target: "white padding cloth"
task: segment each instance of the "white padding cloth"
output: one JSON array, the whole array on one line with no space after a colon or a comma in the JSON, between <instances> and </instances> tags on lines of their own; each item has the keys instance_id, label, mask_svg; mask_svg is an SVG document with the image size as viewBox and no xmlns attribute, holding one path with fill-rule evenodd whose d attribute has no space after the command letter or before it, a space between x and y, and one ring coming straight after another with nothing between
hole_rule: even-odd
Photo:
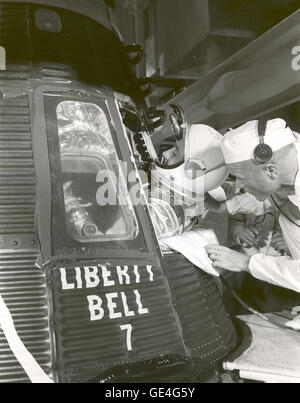
<instances>
[{"instance_id":1,"label":"white padding cloth","mask_svg":"<svg viewBox=\"0 0 300 403\"><path fill-rule=\"evenodd\" d=\"M242 315L237 318L243 321L250 330L249 334L245 334L245 345L249 346L239 357L232 359L228 358L223 364L224 369L231 371L239 370L242 378L271 383L300 383L300 334L295 332L279 328L272 324L254 315ZM270 313L266 315L273 317Z\"/></svg>"},{"instance_id":2,"label":"white padding cloth","mask_svg":"<svg viewBox=\"0 0 300 403\"><path fill-rule=\"evenodd\" d=\"M178 236L173 237L165 239L164 242L168 247L179 252L187 258L193 264L207 273L216 277L220 277L220 272L212 266L212 262L207 253L205 247L210 244L217 244L219 243L215 234L213 230L201 227L197 227L197 228Z\"/></svg>"}]
</instances>

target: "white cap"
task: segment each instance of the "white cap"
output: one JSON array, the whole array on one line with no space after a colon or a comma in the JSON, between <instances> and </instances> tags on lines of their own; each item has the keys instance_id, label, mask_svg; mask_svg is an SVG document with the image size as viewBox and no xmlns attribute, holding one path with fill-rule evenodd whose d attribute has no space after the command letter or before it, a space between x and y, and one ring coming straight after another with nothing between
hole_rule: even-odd
<instances>
[{"instance_id":1,"label":"white cap","mask_svg":"<svg viewBox=\"0 0 300 403\"><path fill-rule=\"evenodd\" d=\"M230 131L226 133L221 142L221 148L226 164L232 164L253 159L253 154L255 147L259 144L258 121L250 121L238 128ZM290 128L286 127L286 122L281 119L276 119L268 121L264 142L271 147L274 152L296 141L296 139Z\"/></svg>"}]
</instances>

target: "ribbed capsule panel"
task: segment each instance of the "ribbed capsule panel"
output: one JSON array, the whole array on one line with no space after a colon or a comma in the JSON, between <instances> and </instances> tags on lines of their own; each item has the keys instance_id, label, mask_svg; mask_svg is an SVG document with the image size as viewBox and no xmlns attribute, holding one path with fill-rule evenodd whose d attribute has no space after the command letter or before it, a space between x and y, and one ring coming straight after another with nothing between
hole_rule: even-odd
<instances>
[{"instance_id":1,"label":"ribbed capsule panel","mask_svg":"<svg viewBox=\"0 0 300 403\"><path fill-rule=\"evenodd\" d=\"M165 256L167 275L175 302L178 313L183 329L183 333L186 343L190 350L193 358L197 358L209 365L215 365L233 350L237 344L237 339L236 332L230 317L226 310L220 294L212 277L197 268L188 261L181 254L174 254Z\"/></svg>"},{"instance_id":2,"label":"ribbed capsule panel","mask_svg":"<svg viewBox=\"0 0 300 403\"><path fill-rule=\"evenodd\" d=\"M17 235L22 234L34 234L34 229L35 189L35 177L31 136L30 118L28 100L28 96L21 96L5 99L0 101L0 235L13 234Z\"/></svg>"},{"instance_id":3,"label":"ribbed capsule panel","mask_svg":"<svg viewBox=\"0 0 300 403\"><path fill-rule=\"evenodd\" d=\"M30 48L30 37L29 14L29 6L22 4L14 4L2 2L0 4L0 45L6 49L6 58L7 60L6 71L0 71L0 85L13 85L16 91L20 91L20 86L27 82L28 77L31 77L32 71Z\"/></svg>"},{"instance_id":4,"label":"ribbed capsule panel","mask_svg":"<svg viewBox=\"0 0 300 403\"><path fill-rule=\"evenodd\" d=\"M50 349L47 299L45 275L34 266L37 256L34 218L35 214L36 192L36 184L31 135L31 122L28 96L25 90L32 73L29 40L28 6L6 4L0 3L0 43L7 51L7 71L0 71L1 98L0 103L0 293L6 304L12 316L18 335L28 350L47 373L51 373ZM13 354L3 331L0 328L0 382L29 382L29 378Z\"/></svg>"},{"instance_id":5,"label":"ribbed capsule panel","mask_svg":"<svg viewBox=\"0 0 300 403\"><path fill-rule=\"evenodd\" d=\"M177 325L171 301L166 289L162 273L160 267L152 267L150 275L146 266L126 266L127 276L121 285L117 272L117 267L110 266L105 269L109 271L109 281L115 285L104 286L101 266L97 266L100 283L94 287L87 286L84 267L77 267L77 275L74 268L66 268L66 281L63 286L62 276L59 268L52 270L50 278L53 307L53 319L57 353L56 368L60 381L65 382L84 381L99 375L104 371L116 366L127 365L169 354L185 355L180 334ZM88 296L95 296L95 309L89 309ZM128 327L132 326L129 334ZM96 313L93 318L91 312ZM95 281L96 276L90 280Z\"/></svg>"},{"instance_id":6,"label":"ribbed capsule panel","mask_svg":"<svg viewBox=\"0 0 300 403\"><path fill-rule=\"evenodd\" d=\"M34 267L34 265L37 255L36 251L9 252L1 251L0 256L0 293L6 304L12 316L17 333L26 347L47 374L51 374L50 348L46 288L45 274ZM0 383L17 382L29 382L29 379L24 370L14 356L5 336L0 326Z\"/></svg>"}]
</instances>

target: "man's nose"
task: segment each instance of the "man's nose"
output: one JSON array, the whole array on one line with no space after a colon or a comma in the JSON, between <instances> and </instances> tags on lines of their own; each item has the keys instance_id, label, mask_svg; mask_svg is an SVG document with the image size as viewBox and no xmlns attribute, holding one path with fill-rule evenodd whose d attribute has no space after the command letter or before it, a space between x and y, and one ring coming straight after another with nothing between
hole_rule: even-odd
<instances>
[{"instance_id":1,"label":"man's nose","mask_svg":"<svg viewBox=\"0 0 300 403\"><path fill-rule=\"evenodd\" d=\"M240 188L241 187L244 185L241 179L236 179L236 186Z\"/></svg>"},{"instance_id":2,"label":"man's nose","mask_svg":"<svg viewBox=\"0 0 300 403\"><path fill-rule=\"evenodd\" d=\"M243 180L237 179L236 182L236 186L237 190L241 190L241 189L245 188L245 186L243 182L241 181Z\"/></svg>"}]
</instances>

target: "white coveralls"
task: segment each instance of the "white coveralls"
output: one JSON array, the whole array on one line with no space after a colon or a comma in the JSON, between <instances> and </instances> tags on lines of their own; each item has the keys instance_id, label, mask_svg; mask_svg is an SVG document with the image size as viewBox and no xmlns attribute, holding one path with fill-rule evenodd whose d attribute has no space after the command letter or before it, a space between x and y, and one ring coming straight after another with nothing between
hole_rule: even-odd
<instances>
[{"instance_id":1,"label":"white coveralls","mask_svg":"<svg viewBox=\"0 0 300 403\"><path fill-rule=\"evenodd\" d=\"M279 222L282 230L283 236L290 250L292 257L285 256L279 257L267 256L263 254L256 254L250 259L249 270L252 276L262 281L278 286L293 290L300 293L300 220L297 221L291 214L292 220L296 222L297 226L282 214L279 217ZM289 200L300 210L300 143L298 141L294 143L297 149L298 157L298 164L299 168L295 182L295 195L289 196ZM249 211L243 210L242 213L253 213L250 202ZM287 210L284 211L289 215ZM230 211L230 203L228 206Z\"/></svg>"}]
</instances>

